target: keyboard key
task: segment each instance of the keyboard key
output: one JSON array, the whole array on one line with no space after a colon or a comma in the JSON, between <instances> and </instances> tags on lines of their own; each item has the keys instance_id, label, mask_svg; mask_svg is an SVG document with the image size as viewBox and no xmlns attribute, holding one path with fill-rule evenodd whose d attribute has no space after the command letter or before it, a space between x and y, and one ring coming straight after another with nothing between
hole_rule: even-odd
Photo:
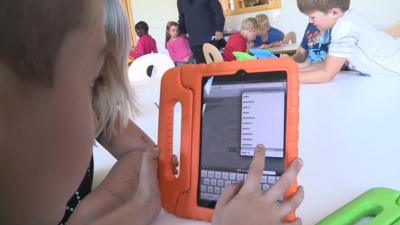
<instances>
[{"instance_id":1,"label":"keyboard key","mask_svg":"<svg viewBox=\"0 0 400 225\"><path fill-rule=\"evenodd\" d=\"M206 192L206 188L207 189L205 185L200 185L200 188L201 192Z\"/></svg>"},{"instance_id":2,"label":"keyboard key","mask_svg":"<svg viewBox=\"0 0 400 225\"><path fill-rule=\"evenodd\" d=\"M270 190L270 185L268 184L262 184L262 191L264 191L264 192L268 190L269 188Z\"/></svg>"},{"instance_id":3,"label":"keyboard key","mask_svg":"<svg viewBox=\"0 0 400 225\"><path fill-rule=\"evenodd\" d=\"M211 183L210 181L211 185L216 186L217 184L217 179L211 179Z\"/></svg>"},{"instance_id":4,"label":"keyboard key","mask_svg":"<svg viewBox=\"0 0 400 225\"><path fill-rule=\"evenodd\" d=\"M204 178L203 180L203 184L208 185L210 185L210 179L208 178Z\"/></svg>"},{"instance_id":5,"label":"keyboard key","mask_svg":"<svg viewBox=\"0 0 400 225\"><path fill-rule=\"evenodd\" d=\"M271 184L275 184L275 176L268 176L268 183Z\"/></svg>"},{"instance_id":6,"label":"keyboard key","mask_svg":"<svg viewBox=\"0 0 400 225\"><path fill-rule=\"evenodd\" d=\"M221 179L222 177L222 173L220 172L215 172L215 178L217 179Z\"/></svg>"},{"instance_id":7,"label":"keyboard key","mask_svg":"<svg viewBox=\"0 0 400 225\"><path fill-rule=\"evenodd\" d=\"M236 180L236 173L229 173L229 179L232 181Z\"/></svg>"},{"instance_id":8,"label":"keyboard key","mask_svg":"<svg viewBox=\"0 0 400 225\"><path fill-rule=\"evenodd\" d=\"M214 193L216 194L220 194L221 192L221 191L220 187L214 187Z\"/></svg>"},{"instance_id":9,"label":"keyboard key","mask_svg":"<svg viewBox=\"0 0 400 225\"><path fill-rule=\"evenodd\" d=\"M263 175L276 175L276 172L274 171L265 171L267 170L263 171Z\"/></svg>"},{"instance_id":10,"label":"keyboard key","mask_svg":"<svg viewBox=\"0 0 400 225\"><path fill-rule=\"evenodd\" d=\"M267 182L267 176L262 176L261 183L266 184Z\"/></svg>"},{"instance_id":11,"label":"keyboard key","mask_svg":"<svg viewBox=\"0 0 400 225\"><path fill-rule=\"evenodd\" d=\"M207 177L207 171L205 170L201 170L201 177L203 178Z\"/></svg>"},{"instance_id":12,"label":"keyboard key","mask_svg":"<svg viewBox=\"0 0 400 225\"><path fill-rule=\"evenodd\" d=\"M207 199L208 201L208 194L206 193L200 193L200 198L203 199Z\"/></svg>"},{"instance_id":13,"label":"keyboard key","mask_svg":"<svg viewBox=\"0 0 400 225\"><path fill-rule=\"evenodd\" d=\"M208 178L214 178L214 171L208 171Z\"/></svg>"},{"instance_id":14,"label":"keyboard key","mask_svg":"<svg viewBox=\"0 0 400 225\"><path fill-rule=\"evenodd\" d=\"M224 187L224 180L218 180L217 184L218 183L217 185L220 187Z\"/></svg>"},{"instance_id":15,"label":"keyboard key","mask_svg":"<svg viewBox=\"0 0 400 225\"><path fill-rule=\"evenodd\" d=\"M229 180L225 181L225 187L231 184L231 182L232 181Z\"/></svg>"},{"instance_id":16,"label":"keyboard key","mask_svg":"<svg viewBox=\"0 0 400 225\"><path fill-rule=\"evenodd\" d=\"M222 172L222 177L224 180L228 180L229 178L229 173L225 172Z\"/></svg>"},{"instance_id":17,"label":"keyboard key","mask_svg":"<svg viewBox=\"0 0 400 225\"><path fill-rule=\"evenodd\" d=\"M207 186L207 192L209 193L213 193L214 190L213 186Z\"/></svg>"},{"instance_id":18,"label":"keyboard key","mask_svg":"<svg viewBox=\"0 0 400 225\"><path fill-rule=\"evenodd\" d=\"M212 200L217 201L219 197L219 195L217 194L207 194L209 195L209 199Z\"/></svg>"},{"instance_id":19,"label":"keyboard key","mask_svg":"<svg viewBox=\"0 0 400 225\"><path fill-rule=\"evenodd\" d=\"M244 179L244 174L242 173L238 173L237 176L237 180L239 181L243 181Z\"/></svg>"}]
</instances>

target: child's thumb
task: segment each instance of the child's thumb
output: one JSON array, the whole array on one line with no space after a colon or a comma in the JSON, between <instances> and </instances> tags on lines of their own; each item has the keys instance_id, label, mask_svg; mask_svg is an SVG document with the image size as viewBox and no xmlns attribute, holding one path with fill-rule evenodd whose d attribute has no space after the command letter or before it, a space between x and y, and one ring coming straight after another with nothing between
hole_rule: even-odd
<instances>
[{"instance_id":1,"label":"child's thumb","mask_svg":"<svg viewBox=\"0 0 400 225\"><path fill-rule=\"evenodd\" d=\"M158 147L154 147L143 152L141 166L139 181L139 188L143 191L151 191L149 192L155 191L154 188L158 189L157 168L157 158L159 154L159 149Z\"/></svg>"}]
</instances>

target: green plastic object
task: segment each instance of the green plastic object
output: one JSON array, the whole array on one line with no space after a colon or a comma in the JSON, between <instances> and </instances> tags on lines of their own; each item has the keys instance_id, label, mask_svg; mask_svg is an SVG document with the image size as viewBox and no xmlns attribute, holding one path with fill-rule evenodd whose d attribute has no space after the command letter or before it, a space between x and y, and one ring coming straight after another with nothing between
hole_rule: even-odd
<instances>
[{"instance_id":1,"label":"green plastic object","mask_svg":"<svg viewBox=\"0 0 400 225\"><path fill-rule=\"evenodd\" d=\"M353 225L366 217L374 217L366 225L400 225L400 192L386 188L375 188L369 190L338 210L334 212L324 219L317 223L317 225Z\"/></svg>"},{"instance_id":2,"label":"green plastic object","mask_svg":"<svg viewBox=\"0 0 400 225\"><path fill-rule=\"evenodd\" d=\"M237 59L240 61L249 60L253 60L258 59L254 56L249 54L250 53L244 52L234 51L233 54L236 58Z\"/></svg>"}]
</instances>

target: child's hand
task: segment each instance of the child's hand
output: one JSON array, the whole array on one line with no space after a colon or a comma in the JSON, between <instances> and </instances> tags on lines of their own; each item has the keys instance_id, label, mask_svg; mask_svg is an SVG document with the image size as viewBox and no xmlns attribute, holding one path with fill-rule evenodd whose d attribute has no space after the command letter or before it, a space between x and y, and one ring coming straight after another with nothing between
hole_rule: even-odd
<instances>
[{"instance_id":1,"label":"child's hand","mask_svg":"<svg viewBox=\"0 0 400 225\"><path fill-rule=\"evenodd\" d=\"M254 47L254 42L250 41L251 42L247 42L247 51L250 51L248 50Z\"/></svg>"},{"instance_id":2,"label":"child's hand","mask_svg":"<svg viewBox=\"0 0 400 225\"><path fill-rule=\"evenodd\" d=\"M271 48L271 45L265 44L263 44L259 46L259 48L264 49Z\"/></svg>"},{"instance_id":3,"label":"child's hand","mask_svg":"<svg viewBox=\"0 0 400 225\"><path fill-rule=\"evenodd\" d=\"M176 155L174 153L173 158L172 164L173 168L173 174L176 175L180 172L178 170L177 168L179 165L178 159Z\"/></svg>"},{"instance_id":4,"label":"child's hand","mask_svg":"<svg viewBox=\"0 0 400 225\"><path fill-rule=\"evenodd\" d=\"M159 213L161 209L161 198L158 181L157 173L157 169L158 165L157 162L157 158L159 154L159 147L154 147L143 152L140 172L138 189L130 203L145 210L145 215L140 216L144 218L149 218L150 221L154 219Z\"/></svg>"},{"instance_id":5,"label":"child's hand","mask_svg":"<svg viewBox=\"0 0 400 225\"><path fill-rule=\"evenodd\" d=\"M302 166L302 161L298 159L294 160L288 169L271 189L266 192L262 192L260 188L262 173L264 169L265 159L265 150L263 146L258 146L250 167L246 181L241 184L237 184L226 187L223 192L217 203L213 220L213 225L256 225L260 224L267 225L276 225L285 224L296 225L301 224L301 219L297 218L294 222L284 222L284 218L298 207L304 198L304 192L302 187L299 187L298 191L289 199L281 203L276 202L285 191L286 191L296 178Z\"/></svg>"},{"instance_id":6,"label":"child's hand","mask_svg":"<svg viewBox=\"0 0 400 225\"><path fill-rule=\"evenodd\" d=\"M270 46L271 48L284 46L287 45L287 44L281 41L279 41L272 43Z\"/></svg>"},{"instance_id":7,"label":"child's hand","mask_svg":"<svg viewBox=\"0 0 400 225\"><path fill-rule=\"evenodd\" d=\"M216 41L223 39L223 33L219 31L216 31L215 34L215 40L218 40Z\"/></svg>"}]
</instances>

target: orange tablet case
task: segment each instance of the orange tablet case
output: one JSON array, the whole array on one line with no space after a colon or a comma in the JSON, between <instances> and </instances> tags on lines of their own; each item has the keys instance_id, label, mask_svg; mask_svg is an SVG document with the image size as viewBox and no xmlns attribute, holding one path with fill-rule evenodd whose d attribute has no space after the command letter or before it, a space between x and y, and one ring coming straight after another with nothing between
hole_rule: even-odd
<instances>
[{"instance_id":1,"label":"orange tablet case","mask_svg":"<svg viewBox=\"0 0 400 225\"><path fill-rule=\"evenodd\" d=\"M159 158L159 180L162 199L162 205L165 210L180 217L211 221L213 214L213 209L206 208L198 206L197 201L200 159L201 123L202 78L212 76L223 76L232 75L241 70L251 73L277 71L283 71L287 73L286 137L285 144L286 149L285 170L292 160L297 158L298 152L299 95L299 77L297 64L289 58L281 58L273 59L226 62L210 64L188 65L171 69L164 74L161 85L158 142L161 150ZM174 107L177 102L181 102L182 110L181 135L180 173L177 178L173 173L172 163L173 153L173 133ZM297 181L285 194L285 198L290 197L297 189ZM295 217L294 211L285 219L294 221Z\"/></svg>"}]
</instances>

